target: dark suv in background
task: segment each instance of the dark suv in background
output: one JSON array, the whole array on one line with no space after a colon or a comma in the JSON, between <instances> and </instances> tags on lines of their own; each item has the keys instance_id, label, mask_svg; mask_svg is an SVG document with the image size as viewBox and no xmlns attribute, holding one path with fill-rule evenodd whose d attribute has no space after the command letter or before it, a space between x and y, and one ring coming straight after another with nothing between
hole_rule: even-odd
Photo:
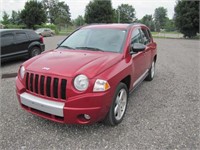
<instances>
[{"instance_id":1,"label":"dark suv in background","mask_svg":"<svg viewBox=\"0 0 200 150\"><path fill-rule=\"evenodd\" d=\"M33 30L19 29L0 29L0 40L1 52L0 59L1 57L1 62L11 59L21 57L26 57L30 58L40 54L41 52L45 50L45 46L43 41L43 37L36 34Z\"/></svg>"}]
</instances>

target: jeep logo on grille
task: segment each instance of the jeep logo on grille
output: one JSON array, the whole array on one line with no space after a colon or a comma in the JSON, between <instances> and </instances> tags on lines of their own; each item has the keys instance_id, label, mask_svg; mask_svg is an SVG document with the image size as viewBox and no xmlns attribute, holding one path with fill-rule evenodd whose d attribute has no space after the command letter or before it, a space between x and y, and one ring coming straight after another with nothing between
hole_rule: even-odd
<instances>
[{"instance_id":1,"label":"jeep logo on grille","mask_svg":"<svg viewBox=\"0 0 200 150\"><path fill-rule=\"evenodd\" d=\"M45 67L41 68L44 70L49 70L51 68Z\"/></svg>"}]
</instances>

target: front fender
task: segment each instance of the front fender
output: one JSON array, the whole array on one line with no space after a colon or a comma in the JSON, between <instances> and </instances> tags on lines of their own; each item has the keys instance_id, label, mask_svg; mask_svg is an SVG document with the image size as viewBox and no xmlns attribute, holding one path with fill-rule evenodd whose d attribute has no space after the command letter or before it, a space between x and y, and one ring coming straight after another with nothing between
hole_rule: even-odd
<instances>
[{"instance_id":1,"label":"front fender","mask_svg":"<svg viewBox=\"0 0 200 150\"><path fill-rule=\"evenodd\" d=\"M110 89L109 89L111 93L112 97L109 102L106 102L106 106L109 107L111 105L114 94L117 86L120 82L121 81L126 77L129 75L131 76L132 69L130 60L128 63L124 58L123 60L122 60L118 63L114 65L102 73L95 77L95 79L102 79L108 81L108 82L110 85Z\"/></svg>"}]
</instances>

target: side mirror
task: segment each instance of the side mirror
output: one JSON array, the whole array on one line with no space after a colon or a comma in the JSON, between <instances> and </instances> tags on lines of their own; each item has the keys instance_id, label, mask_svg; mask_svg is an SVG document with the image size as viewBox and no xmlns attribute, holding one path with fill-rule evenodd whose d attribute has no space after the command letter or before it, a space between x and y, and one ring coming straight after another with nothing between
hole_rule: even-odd
<instances>
[{"instance_id":1,"label":"side mirror","mask_svg":"<svg viewBox=\"0 0 200 150\"><path fill-rule=\"evenodd\" d=\"M146 47L144 44L138 43L133 43L135 44L131 44L131 47L130 54L133 54L139 52L144 51Z\"/></svg>"}]
</instances>

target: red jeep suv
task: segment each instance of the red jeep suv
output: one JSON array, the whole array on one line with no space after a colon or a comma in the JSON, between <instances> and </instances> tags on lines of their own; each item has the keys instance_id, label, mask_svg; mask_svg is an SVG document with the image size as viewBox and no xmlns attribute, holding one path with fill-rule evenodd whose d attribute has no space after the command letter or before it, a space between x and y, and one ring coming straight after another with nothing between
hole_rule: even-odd
<instances>
[{"instance_id":1,"label":"red jeep suv","mask_svg":"<svg viewBox=\"0 0 200 150\"><path fill-rule=\"evenodd\" d=\"M113 126L119 124L124 117L128 102L129 93L135 89L139 83L140 83L145 79L149 81L153 79L155 71L155 65L157 57L156 43L153 40L149 28L141 24L102 24L100 25L90 25L82 27L75 31L59 44L57 48L34 57L23 63L20 67L18 75L16 78L16 91L21 107L31 113L50 120L62 123L75 124L90 124L95 122L102 121L109 125Z\"/></svg>"}]
</instances>

